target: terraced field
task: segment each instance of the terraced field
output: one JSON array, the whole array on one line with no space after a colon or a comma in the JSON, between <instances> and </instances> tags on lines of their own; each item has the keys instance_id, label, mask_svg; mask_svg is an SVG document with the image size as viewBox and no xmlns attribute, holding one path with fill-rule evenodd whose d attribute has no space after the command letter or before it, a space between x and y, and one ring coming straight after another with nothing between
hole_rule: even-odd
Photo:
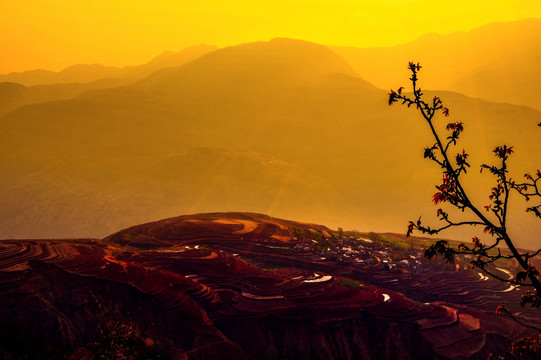
<instances>
[{"instance_id":1,"label":"terraced field","mask_svg":"<svg viewBox=\"0 0 541 360\"><path fill-rule=\"evenodd\" d=\"M334 233L324 226L287 221L251 213L213 213L177 217L126 229L104 239L52 240L5 240L0 242L0 321L10 321L22 324L65 353L73 352L95 337L101 321L116 316L129 317L139 325L139 336L172 359L269 359L300 358L323 359L484 359L491 352L502 352L514 338L535 334L514 322L493 314L494 307L503 301L510 305L517 302L519 292L496 281L483 279L475 271L419 260L414 267L391 267L381 259L368 263L343 264L301 249L294 234L300 230L331 237ZM535 311L516 309L525 320L536 321L539 317Z\"/></svg>"}]
</instances>

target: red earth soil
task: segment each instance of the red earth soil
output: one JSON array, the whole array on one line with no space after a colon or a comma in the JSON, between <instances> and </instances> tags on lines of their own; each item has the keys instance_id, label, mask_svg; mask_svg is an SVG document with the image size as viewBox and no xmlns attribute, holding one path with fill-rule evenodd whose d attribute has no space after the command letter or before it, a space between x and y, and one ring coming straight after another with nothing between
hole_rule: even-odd
<instances>
[{"instance_id":1,"label":"red earth soil","mask_svg":"<svg viewBox=\"0 0 541 360\"><path fill-rule=\"evenodd\" d=\"M362 269L335 265L292 250L294 229L318 231L325 236L331 236L331 230L323 226L276 219L261 214L243 213L211 213L176 217L125 229L104 239L54 240L5 240L0 242L0 322L9 320L22 324L44 338L47 343L66 352L74 351L95 337L100 320L120 315L137 323L146 342L174 359L485 359L490 352L498 353L507 349L512 340L535 332L485 310L502 295L492 282L480 281L470 273L422 272L418 274L389 272L378 266ZM417 302L392 289L394 279L414 293L416 286L422 295L424 286L438 296L435 302ZM279 268L263 265L279 263Z\"/></svg>"}]
</instances>

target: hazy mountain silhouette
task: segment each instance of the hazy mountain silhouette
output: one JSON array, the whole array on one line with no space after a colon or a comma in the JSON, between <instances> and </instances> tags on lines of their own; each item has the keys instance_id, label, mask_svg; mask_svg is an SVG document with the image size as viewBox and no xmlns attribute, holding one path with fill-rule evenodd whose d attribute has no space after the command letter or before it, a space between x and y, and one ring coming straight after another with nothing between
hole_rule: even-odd
<instances>
[{"instance_id":1,"label":"hazy mountain silhouette","mask_svg":"<svg viewBox=\"0 0 541 360\"><path fill-rule=\"evenodd\" d=\"M369 81L382 88L396 87L401 84L400 79L407 79L408 71L405 65L410 61L418 61L424 66L422 88L451 90L493 101L508 102L541 109L541 104L538 99L538 95L541 91L541 76L538 70L541 64L541 19L529 19L514 22L494 23L466 32L457 32L447 35L427 34L412 42L394 47L366 48L330 47L342 56L360 73Z\"/></svg>"},{"instance_id":2,"label":"hazy mountain silhouette","mask_svg":"<svg viewBox=\"0 0 541 360\"><path fill-rule=\"evenodd\" d=\"M159 217L189 211L200 212L210 208L229 209L249 208L273 211L281 210L284 199L286 205L285 214L291 216L303 211L305 221L322 212L329 201L330 187L323 178L306 173L302 168L272 157L250 152L211 148L195 148L187 152L171 155L164 154L146 158L139 156L89 156L85 158L73 155L60 160L44 159L47 168L37 168L35 173L27 172L18 179L1 179L6 188L2 193L3 204L0 208L2 237L16 236L21 237L37 236L46 238L87 233L98 234L119 224L127 225L132 221ZM297 205L293 210L290 204L292 200Z\"/></svg>"},{"instance_id":3,"label":"hazy mountain silhouette","mask_svg":"<svg viewBox=\"0 0 541 360\"><path fill-rule=\"evenodd\" d=\"M15 83L8 82L0 83L0 115L11 111L27 103L27 96L26 88L22 85Z\"/></svg>"},{"instance_id":4,"label":"hazy mountain silhouette","mask_svg":"<svg viewBox=\"0 0 541 360\"><path fill-rule=\"evenodd\" d=\"M87 83L74 83L43 85L39 85L28 87L15 83L6 82L0 83L0 92L2 95L0 102L0 115L5 114L22 106L31 104L48 102L51 101L71 99L81 94L86 91L94 89L100 89L117 86L124 84L127 81L122 81L117 78L109 78Z\"/></svg>"},{"instance_id":5,"label":"hazy mountain silhouette","mask_svg":"<svg viewBox=\"0 0 541 360\"><path fill-rule=\"evenodd\" d=\"M40 69L21 72L14 72L7 74L0 74L0 82L13 82L28 86L57 84L80 83L89 83L101 79L120 77L130 79L139 79L148 75L157 70L168 67L178 66L191 61L209 52L218 49L214 46L201 45L186 48L177 52L168 51L163 53L145 64L136 66L127 66L123 68L98 64L77 64L57 72Z\"/></svg>"},{"instance_id":6,"label":"hazy mountain silhouette","mask_svg":"<svg viewBox=\"0 0 541 360\"><path fill-rule=\"evenodd\" d=\"M142 65L125 67L121 78L134 79L138 80L149 75L158 70L166 68L180 66L196 59L210 52L219 49L215 46L209 45L198 45L189 47L177 52L167 51L154 58L149 62Z\"/></svg>"},{"instance_id":7,"label":"hazy mountain silhouette","mask_svg":"<svg viewBox=\"0 0 541 360\"><path fill-rule=\"evenodd\" d=\"M57 72L39 69L40 70L32 70L19 73L15 72L7 74L0 75L0 82L15 82L27 86L64 83L83 82L90 82L98 79L118 76L122 74L123 70L118 67L108 66L104 66L100 64L78 64L66 68L61 71Z\"/></svg>"},{"instance_id":8,"label":"hazy mountain silhouette","mask_svg":"<svg viewBox=\"0 0 541 360\"><path fill-rule=\"evenodd\" d=\"M0 81L13 81L11 82L0 82L0 116L24 105L59 100L71 99L89 90L110 88L128 84L141 79L161 69L183 65L217 48L213 46L200 45L186 48L178 52L165 52L147 63L139 66L130 66L122 68L104 67L100 65L77 65L69 67L59 73L41 70L35 70L22 73L13 73L5 75L0 75ZM42 85L33 85L38 82Z\"/></svg>"},{"instance_id":9,"label":"hazy mountain silhouette","mask_svg":"<svg viewBox=\"0 0 541 360\"><path fill-rule=\"evenodd\" d=\"M344 60L325 47L300 40L275 39L216 50L182 66L161 70L134 84L114 88L89 91L73 99L26 106L0 117L1 193L0 237L61 236L99 236L132 223L199 211L250 211L364 230L402 231L410 218L434 212L429 200L441 175L422 159L422 148L432 144L423 122L410 110L386 105L386 93L362 79ZM541 119L541 113L529 108L476 100L454 93L438 92L450 108L453 120L466 122L466 131L457 151L465 147L472 156L472 174L478 177L478 164L492 159L491 149L500 142L490 134L503 134L507 144L516 145L517 155L510 164L519 176L539 164L541 151L535 126ZM489 193L483 186L478 198L484 202ZM474 190L481 186L471 183Z\"/></svg>"}]
</instances>

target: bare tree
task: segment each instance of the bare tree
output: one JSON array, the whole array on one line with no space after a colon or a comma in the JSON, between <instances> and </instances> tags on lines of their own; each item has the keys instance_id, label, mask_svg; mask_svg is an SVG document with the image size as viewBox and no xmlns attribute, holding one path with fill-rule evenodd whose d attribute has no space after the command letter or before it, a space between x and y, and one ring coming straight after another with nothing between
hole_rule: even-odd
<instances>
[{"instance_id":1,"label":"bare tree","mask_svg":"<svg viewBox=\"0 0 541 360\"><path fill-rule=\"evenodd\" d=\"M442 183L436 186L437 191L432 198L433 204L448 203L465 214L465 220L453 220L450 214L441 208L437 209L437 216L442 223L437 227L425 226L420 220L410 221L407 233L409 237L414 230L432 235L453 227L480 226L490 239L487 245L479 237L473 236L471 244L462 243L455 249L446 241L441 239L425 250L425 257L431 259L437 255L442 255L449 262L454 262L456 256L462 254L473 255L472 266L501 281L530 288L522 295L521 306L530 305L538 309L541 305L541 294L540 273L531 263L531 259L541 253L541 249L531 252L522 252L518 250L507 229L508 212L510 198L513 193L534 203L526 209L541 221L541 171L537 170L535 174L524 174L524 181L517 182L508 177L508 159L513 153L513 147L505 145L497 146L493 151L497 161L496 165L481 164L481 171L487 171L495 177L495 186L491 188L488 205L478 206L472 202L461 182L470 167L468 160L469 156L464 150L455 153L454 149L464 128L463 122L451 122L447 124L445 135L433 125L437 113L449 118L449 110L437 96L430 101L424 101L422 91L418 86L418 73L422 67L410 61L408 67L411 72L412 95L403 93L403 87L389 93L389 105L399 102L420 112L427 124L435 142L424 149L424 157L435 163L442 171ZM500 259L508 259L516 261L519 269L514 278L504 279L493 272L490 265ZM497 308L497 313L509 316L526 326L539 330L536 326L523 323L512 315L504 305ZM502 253L500 246L506 246L510 251Z\"/></svg>"}]
</instances>

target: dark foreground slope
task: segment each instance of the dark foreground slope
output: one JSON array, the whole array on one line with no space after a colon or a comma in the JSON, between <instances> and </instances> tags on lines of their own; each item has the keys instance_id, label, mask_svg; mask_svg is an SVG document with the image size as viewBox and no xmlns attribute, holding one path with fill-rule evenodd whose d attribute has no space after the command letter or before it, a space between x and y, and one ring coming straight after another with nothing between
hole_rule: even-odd
<instances>
[{"instance_id":1,"label":"dark foreground slope","mask_svg":"<svg viewBox=\"0 0 541 360\"><path fill-rule=\"evenodd\" d=\"M412 259L407 265L390 249L366 239L336 239L332 231L324 226L287 221L251 213L212 213L177 217L126 229L101 240L7 240L0 242L0 318L3 330L8 326L27 336L18 344L6 343L6 338L0 339L4 353L18 354L34 351L63 357L67 354L90 359L97 353L106 353L112 348L128 354L134 348L153 354L154 358L209 359L483 359L491 352L502 352L515 338L533 333L513 322L484 311L487 302L480 302L477 308L461 305L459 293L466 299L480 298L478 293L488 293L490 297L510 300L509 292L499 292L480 279L460 282L472 275L470 271L426 264L410 252L402 256ZM414 301L393 290L397 282L414 284L417 279L429 279L428 273L439 275L439 282L424 284L430 289L437 289L431 301ZM104 330L111 330L112 323L117 331L104 332L122 346L129 338L140 347L103 345ZM385 288L372 284L386 281ZM327 243L329 248L316 248Z\"/></svg>"}]
</instances>

